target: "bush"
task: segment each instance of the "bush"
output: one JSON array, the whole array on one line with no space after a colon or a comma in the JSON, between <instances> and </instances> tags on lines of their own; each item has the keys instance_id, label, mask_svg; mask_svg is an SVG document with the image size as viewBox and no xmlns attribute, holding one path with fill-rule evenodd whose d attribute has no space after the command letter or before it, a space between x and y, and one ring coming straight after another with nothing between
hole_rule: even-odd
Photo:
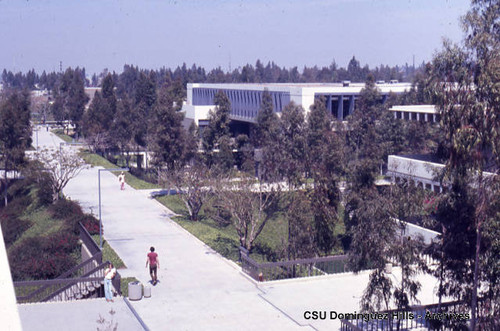
<instances>
[{"instance_id":1,"label":"bush","mask_svg":"<svg viewBox=\"0 0 500 331\"><path fill-rule=\"evenodd\" d=\"M22 215L28 206L32 203L32 199L29 194L30 192L29 187L27 188L22 186L22 180L16 182L8 189L8 205L3 208L6 213L10 215L18 216Z\"/></svg>"},{"instance_id":2,"label":"bush","mask_svg":"<svg viewBox=\"0 0 500 331\"><path fill-rule=\"evenodd\" d=\"M25 231L29 228L31 224L29 221L20 219L16 216L10 215L1 210L0 215L0 223L2 230L4 241L7 248L19 238L22 234Z\"/></svg>"},{"instance_id":3,"label":"bush","mask_svg":"<svg viewBox=\"0 0 500 331\"><path fill-rule=\"evenodd\" d=\"M78 203L74 202L70 200L62 199L58 199L54 204L49 207L49 212L51 212L52 217L59 219L66 220L74 219L75 217L79 217L83 216L82 210Z\"/></svg>"},{"instance_id":4,"label":"bush","mask_svg":"<svg viewBox=\"0 0 500 331\"><path fill-rule=\"evenodd\" d=\"M47 175L42 175L44 176L41 176L37 185L38 188L37 193L38 202L41 206L45 206L50 205L53 201L54 194L53 192L51 180Z\"/></svg>"},{"instance_id":5,"label":"bush","mask_svg":"<svg viewBox=\"0 0 500 331\"><path fill-rule=\"evenodd\" d=\"M45 238L43 244L43 248L49 253L63 252L69 254L79 247L78 243L79 237L72 233L66 232L59 232Z\"/></svg>"},{"instance_id":6,"label":"bush","mask_svg":"<svg viewBox=\"0 0 500 331\"><path fill-rule=\"evenodd\" d=\"M44 238L40 237L26 238L16 249L11 251L9 255L9 261L11 268L12 276L15 281L33 279L37 280L42 279L51 279L56 277L77 265L77 261L71 253L79 248L78 237L68 233L60 232Z\"/></svg>"},{"instance_id":7,"label":"bush","mask_svg":"<svg viewBox=\"0 0 500 331\"><path fill-rule=\"evenodd\" d=\"M89 233L91 235L99 234L99 220L94 217L94 216L87 214L80 219L80 221L85 228Z\"/></svg>"},{"instance_id":8,"label":"bush","mask_svg":"<svg viewBox=\"0 0 500 331\"><path fill-rule=\"evenodd\" d=\"M30 186L30 181L20 179L22 180L10 180L10 184L8 190L8 195L9 201L15 198L22 197L28 195L29 195L30 189L29 184Z\"/></svg>"}]
</instances>

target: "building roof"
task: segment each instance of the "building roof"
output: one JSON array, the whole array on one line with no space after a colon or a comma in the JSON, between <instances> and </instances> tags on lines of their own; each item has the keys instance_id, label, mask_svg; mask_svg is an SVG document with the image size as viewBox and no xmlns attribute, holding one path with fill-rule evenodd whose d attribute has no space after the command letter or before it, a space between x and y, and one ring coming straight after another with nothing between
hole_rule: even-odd
<instances>
[{"instance_id":1,"label":"building roof","mask_svg":"<svg viewBox=\"0 0 500 331\"><path fill-rule=\"evenodd\" d=\"M320 93L345 94L357 94L365 87L365 83L350 83L346 85L342 83L222 83L218 84L206 83L189 83L187 88L208 88L217 89L254 90L261 91L265 89L272 91L283 91L285 92L296 91ZM376 84L375 86L379 89L381 93L388 93L392 92L397 93L401 93L410 89L412 85L409 83L387 83L383 84Z\"/></svg>"}]
</instances>

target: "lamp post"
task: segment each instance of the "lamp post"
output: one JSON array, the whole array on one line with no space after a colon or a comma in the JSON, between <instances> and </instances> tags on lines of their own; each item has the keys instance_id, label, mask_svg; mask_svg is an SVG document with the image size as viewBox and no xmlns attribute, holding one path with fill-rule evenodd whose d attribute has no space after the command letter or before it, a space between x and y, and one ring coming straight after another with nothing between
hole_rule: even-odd
<instances>
[{"instance_id":1,"label":"lamp post","mask_svg":"<svg viewBox=\"0 0 500 331\"><path fill-rule=\"evenodd\" d=\"M101 171L107 171L111 172L116 171L129 171L129 168L110 168L108 169L98 169L98 186L99 206L99 224L100 248L102 251L102 246L103 242L102 237L102 227L101 208L101 194L100 179L100 175Z\"/></svg>"},{"instance_id":2,"label":"lamp post","mask_svg":"<svg viewBox=\"0 0 500 331\"><path fill-rule=\"evenodd\" d=\"M38 132L39 128L38 125L35 124L36 141L36 149L38 152Z\"/></svg>"}]
</instances>

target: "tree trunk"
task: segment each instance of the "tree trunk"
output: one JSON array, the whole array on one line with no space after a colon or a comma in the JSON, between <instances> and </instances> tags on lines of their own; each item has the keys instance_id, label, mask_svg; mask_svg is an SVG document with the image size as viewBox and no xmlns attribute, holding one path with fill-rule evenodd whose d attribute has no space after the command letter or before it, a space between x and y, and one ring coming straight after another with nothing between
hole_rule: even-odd
<instances>
[{"instance_id":1,"label":"tree trunk","mask_svg":"<svg viewBox=\"0 0 500 331\"><path fill-rule=\"evenodd\" d=\"M480 224L476 231L476 249L475 253L474 274L473 288L471 308L472 313L471 320L471 330L475 330L476 326L477 314L477 298L478 282L479 266L480 260L479 262L480 244L481 240L480 229Z\"/></svg>"},{"instance_id":2,"label":"tree trunk","mask_svg":"<svg viewBox=\"0 0 500 331\"><path fill-rule=\"evenodd\" d=\"M7 159L4 164L5 165L4 170L4 186L5 184L4 193L4 206L7 206L8 204L8 186L7 169L7 163L8 165Z\"/></svg>"}]
</instances>

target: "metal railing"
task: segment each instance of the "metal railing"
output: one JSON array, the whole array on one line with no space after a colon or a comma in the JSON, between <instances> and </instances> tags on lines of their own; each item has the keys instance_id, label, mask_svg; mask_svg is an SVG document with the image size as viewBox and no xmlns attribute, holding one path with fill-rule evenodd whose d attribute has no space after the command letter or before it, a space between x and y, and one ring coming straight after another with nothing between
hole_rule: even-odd
<instances>
[{"instance_id":1,"label":"metal railing","mask_svg":"<svg viewBox=\"0 0 500 331\"><path fill-rule=\"evenodd\" d=\"M349 272L347 265L347 255L319 257L286 261L259 263L252 259L244 248L240 248L242 267L243 271L257 281L266 281L284 279L315 276L340 273Z\"/></svg>"},{"instance_id":2,"label":"metal railing","mask_svg":"<svg viewBox=\"0 0 500 331\"><path fill-rule=\"evenodd\" d=\"M240 253L242 268L243 271L257 281L265 281L315 276L351 272L351 270L348 265L348 255L341 255L309 258L285 261L260 263L251 258L248 251L244 247L240 247ZM432 259L430 255L425 254L421 254L420 258L428 265L436 264L436 261ZM396 258L392 257L386 261L391 262L394 266L398 266L399 264Z\"/></svg>"},{"instance_id":3,"label":"metal railing","mask_svg":"<svg viewBox=\"0 0 500 331\"><path fill-rule=\"evenodd\" d=\"M89 251L92 257L96 256L98 254L102 256L101 250L98 245L93 239L89 233L84 226L80 223L77 225L79 226L80 234L80 238ZM102 258L99 262L99 264L102 263Z\"/></svg>"},{"instance_id":4,"label":"metal railing","mask_svg":"<svg viewBox=\"0 0 500 331\"><path fill-rule=\"evenodd\" d=\"M398 310L392 310L384 311L376 314L366 314L360 313L354 318L341 320L341 330L411 330L434 329L452 329L461 324L466 326L470 318L470 311L463 303L457 302L448 302L448 303L425 305L414 306L409 309L404 311Z\"/></svg>"},{"instance_id":5,"label":"metal railing","mask_svg":"<svg viewBox=\"0 0 500 331\"><path fill-rule=\"evenodd\" d=\"M425 329L440 330L444 330L467 329L470 325L471 311L469 306L463 302L455 301L446 303L414 306L406 311L390 310L378 313L383 318L373 319L365 318L361 315L357 318L341 320L341 330L357 331L360 330L421 330ZM500 329L500 318L498 309L495 305L496 301L489 299L482 299L478 301L477 312L477 323L478 329L485 330L496 330Z\"/></svg>"}]
</instances>

